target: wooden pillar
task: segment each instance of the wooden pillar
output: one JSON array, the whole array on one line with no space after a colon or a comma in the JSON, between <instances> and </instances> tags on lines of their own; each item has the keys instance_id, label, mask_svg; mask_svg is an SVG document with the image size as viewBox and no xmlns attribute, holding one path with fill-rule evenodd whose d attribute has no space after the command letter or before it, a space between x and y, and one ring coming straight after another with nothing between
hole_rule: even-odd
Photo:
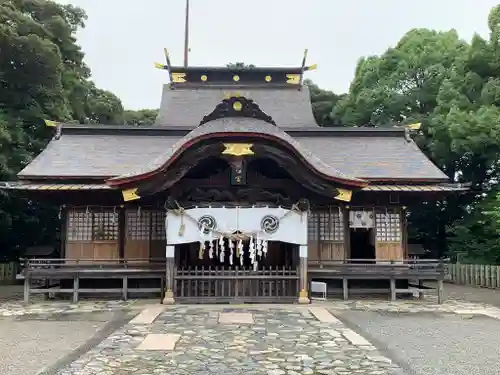
<instances>
[{"instance_id":1,"label":"wooden pillar","mask_svg":"<svg viewBox=\"0 0 500 375\"><path fill-rule=\"evenodd\" d=\"M174 291L174 279L175 257L175 245L166 245L166 266L165 285L166 289L165 296L163 300L163 304L175 304Z\"/></svg>"},{"instance_id":2,"label":"wooden pillar","mask_svg":"<svg viewBox=\"0 0 500 375\"><path fill-rule=\"evenodd\" d=\"M348 263L346 261L347 259L351 259L351 254L350 233L349 214L349 210L346 206L342 206L343 221L344 239L344 263Z\"/></svg>"},{"instance_id":3,"label":"wooden pillar","mask_svg":"<svg viewBox=\"0 0 500 375\"><path fill-rule=\"evenodd\" d=\"M300 245L299 248L300 265L299 267L300 287L300 291L298 301L299 304L306 304L310 303L310 299L308 297L308 280L307 271L308 263L307 265L308 259L308 245Z\"/></svg>"},{"instance_id":4,"label":"wooden pillar","mask_svg":"<svg viewBox=\"0 0 500 375\"><path fill-rule=\"evenodd\" d=\"M443 280L438 280L437 284L437 288L438 304L442 304L443 302L443 288L444 290L443 284Z\"/></svg>"},{"instance_id":5,"label":"wooden pillar","mask_svg":"<svg viewBox=\"0 0 500 375\"><path fill-rule=\"evenodd\" d=\"M24 303L28 304L29 303L30 295L30 289L31 279L27 272L25 272L24 279Z\"/></svg>"},{"instance_id":6,"label":"wooden pillar","mask_svg":"<svg viewBox=\"0 0 500 375\"><path fill-rule=\"evenodd\" d=\"M122 299L125 301L127 301L128 297L128 277L126 276L124 276L122 280Z\"/></svg>"},{"instance_id":7,"label":"wooden pillar","mask_svg":"<svg viewBox=\"0 0 500 375\"><path fill-rule=\"evenodd\" d=\"M119 257L122 262L125 257L125 249L126 227L126 223L125 208L121 205L118 212L118 224L119 246Z\"/></svg>"},{"instance_id":8,"label":"wooden pillar","mask_svg":"<svg viewBox=\"0 0 500 375\"><path fill-rule=\"evenodd\" d=\"M419 298L421 300L423 300L425 298L423 290L424 288L424 281L420 279L418 280Z\"/></svg>"},{"instance_id":9,"label":"wooden pillar","mask_svg":"<svg viewBox=\"0 0 500 375\"><path fill-rule=\"evenodd\" d=\"M395 301L396 299L396 280L394 279L390 279L390 291L391 295L390 297L391 301Z\"/></svg>"},{"instance_id":10,"label":"wooden pillar","mask_svg":"<svg viewBox=\"0 0 500 375\"><path fill-rule=\"evenodd\" d=\"M61 211L61 234L60 238L61 244L60 243L61 248L60 255L61 258L66 258L66 253L67 231L67 224L68 226L67 217L67 209L65 205L64 205L60 207Z\"/></svg>"},{"instance_id":11,"label":"wooden pillar","mask_svg":"<svg viewBox=\"0 0 500 375\"><path fill-rule=\"evenodd\" d=\"M78 274L74 276L73 285L73 303L78 303L79 299L79 278Z\"/></svg>"}]
</instances>

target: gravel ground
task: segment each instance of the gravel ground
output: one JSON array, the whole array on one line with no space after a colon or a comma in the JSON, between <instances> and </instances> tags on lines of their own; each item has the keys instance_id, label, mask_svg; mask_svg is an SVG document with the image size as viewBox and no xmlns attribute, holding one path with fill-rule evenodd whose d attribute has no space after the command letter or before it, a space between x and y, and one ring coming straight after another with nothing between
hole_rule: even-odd
<instances>
[{"instance_id":1,"label":"gravel ground","mask_svg":"<svg viewBox=\"0 0 500 375\"><path fill-rule=\"evenodd\" d=\"M80 346L84 344L95 335L97 331L104 327L105 323L112 318L112 313L96 313L85 316L77 314L73 316L47 317L42 317L18 320L11 318L0 318L0 351L1 355L0 370L0 375L36 375L41 369L49 367L62 358L69 355Z\"/></svg>"},{"instance_id":2,"label":"gravel ground","mask_svg":"<svg viewBox=\"0 0 500 375\"><path fill-rule=\"evenodd\" d=\"M416 314L402 314L351 311L337 313L336 316L342 320L349 326L370 341L405 370L407 375L498 375L500 364L500 321L482 316L474 316L442 315L424 313Z\"/></svg>"},{"instance_id":3,"label":"gravel ground","mask_svg":"<svg viewBox=\"0 0 500 375\"><path fill-rule=\"evenodd\" d=\"M492 305L500 308L500 289L492 289L477 287L459 285L444 283L444 290L445 298L451 298L459 300L464 300L469 302L478 303L483 303Z\"/></svg>"},{"instance_id":4,"label":"gravel ground","mask_svg":"<svg viewBox=\"0 0 500 375\"><path fill-rule=\"evenodd\" d=\"M22 301L23 299L23 285L0 285L0 303L8 302L13 301Z\"/></svg>"}]
</instances>

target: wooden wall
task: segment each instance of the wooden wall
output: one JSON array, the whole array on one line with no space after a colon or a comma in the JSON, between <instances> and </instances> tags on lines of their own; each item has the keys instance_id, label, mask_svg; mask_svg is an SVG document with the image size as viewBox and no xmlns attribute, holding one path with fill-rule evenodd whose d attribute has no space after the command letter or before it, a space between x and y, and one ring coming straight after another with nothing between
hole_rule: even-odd
<instances>
[{"instance_id":1,"label":"wooden wall","mask_svg":"<svg viewBox=\"0 0 500 375\"><path fill-rule=\"evenodd\" d=\"M161 210L130 208L114 208L69 208L66 213L65 250L65 259L87 260L110 259L147 260L153 258L162 260L165 256L166 235L165 230L165 212Z\"/></svg>"},{"instance_id":2,"label":"wooden wall","mask_svg":"<svg viewBox=\"0 0 500 375\"><path fill-rule=\"evenodd\" d=\"M350 255L350 245L348 215L348 209L340 206L332 206L325 209L314 210L309 214L308 223L308 258L311 260L342 260L349 259ZM374 208L375 217L374 239L376 259L382 261L399 261L407 258L407 235L406 218L403 210L398 207L394 208ZM371 210L372 208L365 208L365 210Z\"/></svg>"},{"instance_id":3,"label":"wooden wall","mask_svg":"<svg viewBox=\"0 0 500 375\"><path fill-rule=\"evenodd\" d=\"M117 210L103 209L93 211L85 209L68 209L66 217L67 225L65 251L65 258L69 259L84 260L115 259L119 259L119 216Z\"/></svg>"},{"instance_id":4,"label":"wooden wall","mask_svg":"<svg viewBox=\"0 0 500 375\"><path fill-rule=\"evenodd\" d=\"M344 260L346 257L346 248L345 217L344 212L340 206L332 206L327 208L311 212L308 218L308 259L313 260Z\"/></svg>"},{"instance_id":5,"label":"wooden wall","mask_svg":"<svg viewBox=\"0 0 500 375\"><path fill-rule=\"evenodd\" d=\"M405 256L403 242L403 230L407 230L404 228L403 221L402 212L400 208L389 208L387 209L376 209L375 212L376 240L376 259L383 261L387 260L394 261L403 260Z\"/></svg>"}]
</instances>

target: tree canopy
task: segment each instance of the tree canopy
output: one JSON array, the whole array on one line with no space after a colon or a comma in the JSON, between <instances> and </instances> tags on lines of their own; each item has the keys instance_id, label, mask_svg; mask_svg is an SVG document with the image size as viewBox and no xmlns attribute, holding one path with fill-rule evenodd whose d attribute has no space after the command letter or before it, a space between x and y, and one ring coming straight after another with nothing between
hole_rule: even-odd
<instances>
[{"instance_id":1,"label":"tree canopy","mask_svg":"<svg viewBox=\"0 0 500 375\"><path fill-rule=\"evenodd\" d=\"M91 72L83 60L84 54L76 42L75 32L83 26L87 16L82 9L69 5L61 5L51 1L29 0L8 0L0 3L0 80L1 84L0 97L0 180L14 180L16 174L44 147L51 136L51 131L43 125L43 119L89 123L105 122L118 123L123 121L123 109L120 99L112 93L98 88L89 79ZM47 241L57 235L52 221L58 212L48 206L32 202L4 192L0 196L0 247L13 251L39 241ZM7 256L5 251L0 255Z\"/></svg>"}]
</instances>

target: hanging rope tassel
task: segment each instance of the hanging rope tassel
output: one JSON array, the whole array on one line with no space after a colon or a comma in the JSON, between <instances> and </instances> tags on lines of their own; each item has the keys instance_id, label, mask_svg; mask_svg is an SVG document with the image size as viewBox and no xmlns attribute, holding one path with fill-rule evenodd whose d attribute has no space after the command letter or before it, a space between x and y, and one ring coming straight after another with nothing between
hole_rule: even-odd
<instances>
[{"instance_id":1,"label":"hanging rope tassel","mask_svg":"<svg viewBox=\"0 0 500 375\"><path fill-rule=\"evenodd\" d=\"M200 260L203 260L204 254L205 244L204 242L200 242L199 252L198 256Z\"/></svg>"},{"instance_id":2,"label":"hanging rope tassel","mask_svg":"<svg viewBox=\"0 0 500 375\"><path fill-rule=\"evenodd\" d=\"M233 260L234 254L234 244L232 240L230 239L228 240L229 244L229 251L230 249L229 261L230 265L233 265L234 258Z\"/></svg>"},{"instance_id":3,"label":"hanging rope tassel","mask_svg":"<svg viewBox=\"0 0 500 375\"><path fill-rule=\"evenodd\" d=\"M219 241L220 250L219 255L220 262L222 263L224 262L225 254L224 237L222 236L220 236Z\"/></svg>"},{"instance_id":4,"label":"hanging rope tassel","mask_svg":"<svg viewBox=\"0 0 500 375\"><path fill-rule=\"evenodd\" d=\"M215 240L211 240L209 246L209 259L213 259L214 251L214 244Z\"/></svg>"}]
</instances>

